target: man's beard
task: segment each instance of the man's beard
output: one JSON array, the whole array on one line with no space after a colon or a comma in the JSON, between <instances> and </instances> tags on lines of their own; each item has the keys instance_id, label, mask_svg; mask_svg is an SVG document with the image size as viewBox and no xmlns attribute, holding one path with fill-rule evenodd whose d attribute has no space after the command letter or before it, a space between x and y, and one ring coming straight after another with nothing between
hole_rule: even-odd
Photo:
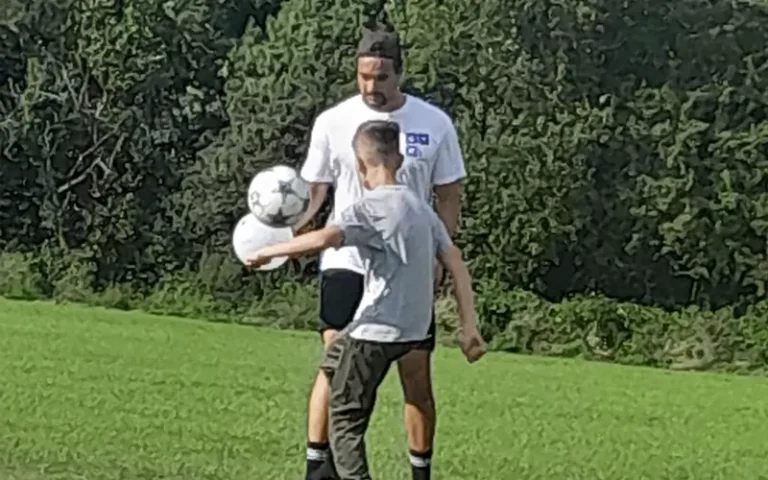
<instances>
[{"instance_id":1,"label":"man's beard","mask_svg":"<svg viewBox=\"0 0 768 480\"><path fill-rule=\"evenodd\" d=\"M379 108L385 106L387 103L387 98L381 92L376 92L372 94L364 95L364 100L367 105L373 108Z\"/></svg>"}]
</instances>

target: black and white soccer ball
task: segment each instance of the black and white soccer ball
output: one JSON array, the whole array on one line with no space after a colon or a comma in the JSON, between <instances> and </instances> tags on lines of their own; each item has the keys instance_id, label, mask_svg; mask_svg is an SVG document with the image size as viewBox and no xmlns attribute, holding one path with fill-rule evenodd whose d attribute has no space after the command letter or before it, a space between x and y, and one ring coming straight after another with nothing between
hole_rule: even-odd
<instances>
[{"instance_id":1,"label":"black and white soccer ball","mask_svg":"<svg viewBox=\"0 0 768 480\"><path fill-rule=\"evenodd\" d=\"M280 228L293 226L301 219L309 207L310 195L310 190L308 182L301 178L295 169L284 165L277 165L263 170L254 176L249 186L248 193L248 206L252 214L263 223L271 227Z\"/></svg>"}]
</instances>

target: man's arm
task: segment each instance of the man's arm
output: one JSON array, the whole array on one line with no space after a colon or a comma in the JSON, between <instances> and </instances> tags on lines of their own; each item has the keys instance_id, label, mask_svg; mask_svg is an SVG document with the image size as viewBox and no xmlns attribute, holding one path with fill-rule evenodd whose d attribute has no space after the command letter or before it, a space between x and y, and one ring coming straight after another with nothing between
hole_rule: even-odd
<instances>
[{"instance_id":1,"label":"man's arm","mask_svg":"<svg viewBox=\"0 0 768 480\"><path fill-rule=\"evenodd\" d=\"M459 180L448 184L435 186L434 191L436 196L435 209L438 216L444 224L450 236L454 237L457 231L459 218L461 207L461 184Z\"/></svg>"},{"instance_id":2,"label":"man's arm","mask_svg":"<svg viewBox=\"0 0 768 480\"><path fill-rule=\"evenodd\" d=\"M438 146L437 155L432 177L433 190L436 197L435 209L438 215L445 225L452 238L457 232L461 203L461 182L466 176L466 171L457 132L451 120L446 117L446 131Z\"/></svg>"},{"instance_id":3,"label":"man's arm","mask_svg":"<svg viewBox=\"0 0 768 480\"><path fill-rule=\"evenodd\" d=\"M303 217L292 227L294 233L298 232L313 220L319 211L327 198L329 183L318 183L314 182L310 184L310 202L307 210Z\"/></svg>"},{"instance_id":4,"label":"man's arm","mask_svg":"<svg viewBox=\"0 0 768 480\"><path fill-rule=\"evenodd\" d=\"M436 162L432 177L433 190L436 198L435 209L438 216L445 226L450 236L454 237L457 233L461 207L461 181L466 175L463 157L455 128L448 118L447 121L447 130L438 147ZM444 278L442 266L439 262L435 268L435 291L439 290Z\"/></svg>"},{"instance_id":5,"label":"man's arm","mask_svg":"<svg viewBox=\"0 0 768 480\"><path fill-rule=\"evenodd\" d=\"M316 216L326 199L329 185L333 183L334 179L330 163L331 155L326 123L326 117L322 113L315 121L312 130L306 159L300 173L303 179L310 183L310 203L307 211L297 224L292 227L294 232L298 232Z\"/></svg>"}]
</instances>

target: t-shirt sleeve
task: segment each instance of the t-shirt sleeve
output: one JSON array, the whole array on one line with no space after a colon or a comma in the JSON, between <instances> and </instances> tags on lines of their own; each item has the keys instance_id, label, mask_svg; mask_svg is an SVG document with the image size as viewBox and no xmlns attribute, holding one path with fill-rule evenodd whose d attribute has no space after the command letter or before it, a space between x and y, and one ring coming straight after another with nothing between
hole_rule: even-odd
<instances>
[{"instance_id":1,"label":"t-shirt sleeve","mask_svg":"<svg viewBox=\"0 0 768 480\"><path fill-rule=\"evenodd\" d=\"M466 177L466 173L463 156L460 147L456 130L452 122L447 118L447 130L438 147L435 165L433 170L432 179L432 184L436 186L449 184L460 180Z\"/></svg>"},{"instance_id":2,"label":"t-shirt sleeve","mask_svg":"<svg viewBox=\"0 0 768 480\"><path fill-rule=\"evenodd\" d=\"M435 244L435 252L440 253L446 251L453 246L453 242L444 224L437 214L431 211L431 217L433 237Z\"/></svg>"},{"instance_id":3,"label":"t-shirt sleeve","mask_svg":"<svg viewBox=\"0 0 768 480\"><path fill-rule=\"evenodd\" d=\"M329 226L335 226L341 229L343 237L342 246L365 246L373 248L381 248L381 239L371 214L369 205L363 200L350 206L341 212L338 218L329 222Z\"/></svg>"},{"instance_id":4,"label":"t-shirt sleeve","mask_svg":"<svg viewBox=\"0 0 768 480\"><path fill-rule=\"evenodd\" d=\"M330 144L324 118L321 114L316 120L312 129L309 146L306 159L300 173L301 177L308 182L313 183L333 183L334 179L331 168L331 161Z\"/></svg>"}]
</instances>

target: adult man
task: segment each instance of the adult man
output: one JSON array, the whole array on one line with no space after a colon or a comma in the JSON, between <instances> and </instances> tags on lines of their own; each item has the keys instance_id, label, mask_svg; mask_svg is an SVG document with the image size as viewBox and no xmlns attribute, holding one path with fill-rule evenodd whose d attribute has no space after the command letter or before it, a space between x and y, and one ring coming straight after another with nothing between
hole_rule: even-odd
<instances>
[{"instance_id":1,"label":"adult man","mask_svg":"<svg viewBox=\"0 0 768 480\"><path fill-rule=\"evenodd\" d=\"M339 478L343 480L370 480L364 437L376 402L377 391L391 364L422 344L429 335L434 284L433 271L435 257L449 270L454 282L454 291L459 313L460 347L469 362L477 361L485 352L485 345L477 330L471 279L459 249L454 246L444 226L428 203L395 179L404 159L399 150L399 127L395 122L375 120L362 123L353 139L359 172L366 190L364 195L348 207L324 229L298 236L288 242L263 248L248 262L258 267L276 257L308 255L324 248L357 246L365 268L365 289L353 321L327 349L320 370L330 381L330 438Z\"/></svg>"},{"instance_id":2,"label":"adult man","mask_svg":"<svg viewBox=\"0 0 768 480\"><path fill-rule=\"evenodd\" d=\"M434 189L437 213L452 237L455 233L458 219L460 194L459 183L466 175L455 129L450 119L444 112L420 99L401 92L399 87L402 70L402 58L398 34L380 29L365 31L358 47L357 64L357 85L360 93L321 113L315 121L307 157L301 172L302 177L312 184L311 204L305 217L296 227L297 231L316 215L326 198L329 185L334 187L333 211L331 221L363 195L363 187L357 171L351 140L359 124L369 120L390 120L398 123L402 132L401 145L404 161L398 173L398 180L408 185L426 200L430 200ZM435 346L435 327L433 319L428 338L418 349L410 351L397 362L405 400L405 420L414 480L429 480L436 419L435 405L431 377L431 354ZM323 342L326 347L351 320L359 304L363 291L363 265L356 247L326 250L321 257L321 286L320 329ZM328 467L328 413L329 389L327 377L318 374L309 400L308 415L307 478L311 479ZM436 270L435 280L441 279L442 271Z\"/></svg>"}]
</instances>

